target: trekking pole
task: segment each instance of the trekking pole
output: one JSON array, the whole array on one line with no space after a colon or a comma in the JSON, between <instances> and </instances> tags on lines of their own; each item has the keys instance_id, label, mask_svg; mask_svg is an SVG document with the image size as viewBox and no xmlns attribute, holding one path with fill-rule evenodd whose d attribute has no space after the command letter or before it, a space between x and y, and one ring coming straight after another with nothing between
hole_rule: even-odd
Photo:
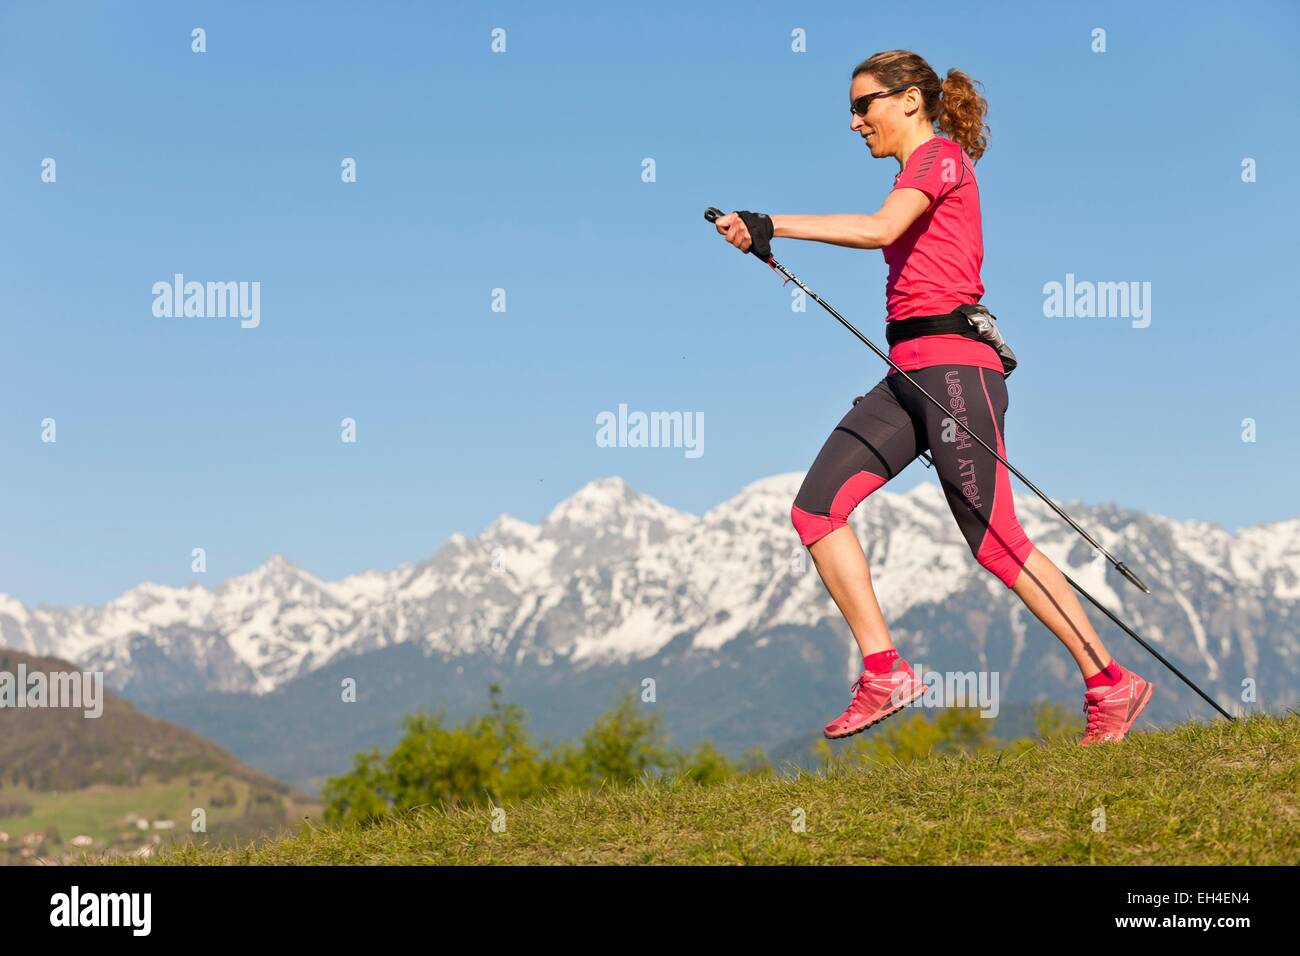
<instances>
[{"instance_id":1,"label":"trekking pole","mask_svg":"<svg viewBox=\"0 0 1300 956\"><path fill-rule=\"evenodd\" d=\"M1116 570L1141 591L1150 594L1151 590L1122 562L1115 557L1029 479L980 437L967 430L968 434L1015 475L1112 564ZM824 308L861 341L887 363L932 404L946 415L951 415L949 411L876 345L773 257L764 260L769 266L784 275ZM715 207L709 207L704 214L707 221L713 222L725 213Z\"/></svg>"},{"instance_id":2,"label":"trekking pole","mask_svg":"<svg viewBox=\"0 0 1300 956\"><path fill-rule=\"evenodd\" d=\"M1223 716L1231 721L1236 719L1228 713L1173 664L1157 651L1122 620L1101 603L1066 573L1061 573L1073 589L1083 596L1096 608L1104 614L1115 624L1141 645L1147 651ZM922 452L920 457L929 465L933 466L933 461L927 453Z\"/></svg>"},{"instance_id":3,"label":"trekking pole","mask_svg":"<svg viewBox=\"0 0 1300 956\"><path fill-rule=\"evenodd\" d=\"M1124 563L1119 561L1043 492L994 449L971 431L965 431L992 454L1024 483L1100 553L1130 582L1148 595L1152 592ZM949 411L870 340L773 257L764 260L770 267L784 275L824 308L846 328L912 385L922 395L945 414ZM1236 720L1232 716L1120 619L1071 578L1062 572L1070 586L1083 596L1222 715L1229 720ZM715 207L709 207L704 214L709 223L725 214ZM919 456L932 466L933 460L923 451Z\"/></svg>"},{"instance_id":4,"label":"trekking pole","mask_svg":"<svg viewBox=\"0 0 1300 956\"><path fill-rule=\"evenodd\" d=\"M1230 720L1236 720L1171 663L1113 613L1101 604L1071 578L1062 572L1066 579L1072 587L1086 598L1099 610L1137 642L1155 658L1178 677L1223 716Z\"/></svg>"}]
</instances>

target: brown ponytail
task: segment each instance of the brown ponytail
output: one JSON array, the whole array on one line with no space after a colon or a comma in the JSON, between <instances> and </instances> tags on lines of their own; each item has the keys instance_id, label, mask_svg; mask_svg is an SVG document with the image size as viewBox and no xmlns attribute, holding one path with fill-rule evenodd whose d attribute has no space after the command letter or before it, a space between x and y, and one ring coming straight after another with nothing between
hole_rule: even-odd
<instances>
[{"instance_id":1,"label":"brown ponytail","mask_svg":"<svg viewBox=\"0 0 1300 956\"><path fill-rule=\"evenodd\" d=\"M985 99L977 90L971 77L963 71L954 68L949 70L943 82L939 114L935 122L946 137L961 145L973 161L978 161L988 148L989 130L984 121L988 106Z\"/></svg>"},{"instance_id":2,"label":"brown ponytail","mask_svg":"<svg viewBox=\"0 0 1300 956\"><path fill-rule=\"evenodd\" d=\"M984 120L988 105L969 75L958 69L950 69L945 79L940 81L938 75L922 57L907 50L891 50L877 53L860 63L853 72L853 79L863 73L871 75L884 87L915 86L921 91L927 116L944 136L959 144L973 161L978 161L988 148L990 130Z\"/></svg>"}]
</instances>

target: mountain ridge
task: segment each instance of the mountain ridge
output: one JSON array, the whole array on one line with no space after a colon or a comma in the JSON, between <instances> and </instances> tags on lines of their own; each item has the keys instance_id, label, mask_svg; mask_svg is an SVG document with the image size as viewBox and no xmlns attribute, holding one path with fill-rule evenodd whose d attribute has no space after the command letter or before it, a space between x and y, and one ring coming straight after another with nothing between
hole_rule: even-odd
<instances>
[{"instance_id":1,"label":"mountain ridge","mask_svg":"<svg viewBox=\"0 0 1300 956\"><path fill-rule=\"evenodd\" d=\"M742 632L783 625L815 626L836 613L788 521L788 509L803 475L795 472L762 477L700 515L672 509L616 476L594 479L560 502L536 525L503 513L474 538L454 534L425 561L324 581L276 553L250 572L225 579L210 590L194 581L178 587L144 582L98 607L27 607L0 594L0 644L27 652L55 654L103 669L110 686L126 688L141 669L137 660L153 655L194 672L178 693L196 689L264 693L340 658L414 640L448 656L479 652L569 656L573 661L631 661L650 657L679 633L692 633L692 647L717 651ZM1105 506L1070 505L1102 543L1141 569L1187 619L1191 640L1211 673L1217 668L1210 634L1195 605L1169 580L1200 576L1206 589L1257 589L1256 599L1290 604L1300 598L1300 517L1229 532L1210 522L1180 520ZM959 536L937 483L923 482L905 493L879 491L853 514L853 523L867 549L886 616L896 617L921 604L940 602L981 581L993 597L1002 589L975 564ZM1032 540L1118 614L1131 605L1141 622L1141 607L1100 558L1037 499L1019 496L1016 509ZM164 686L145 696L169 696Z\"/></svg>"}]
</instances>

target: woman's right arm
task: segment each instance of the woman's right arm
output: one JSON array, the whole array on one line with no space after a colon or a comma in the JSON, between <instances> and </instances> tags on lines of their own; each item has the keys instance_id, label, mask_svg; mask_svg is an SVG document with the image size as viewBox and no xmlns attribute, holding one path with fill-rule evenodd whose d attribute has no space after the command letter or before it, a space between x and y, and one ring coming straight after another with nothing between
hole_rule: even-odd
<instances>
[{"instance_id":1,"label":"woman's right arm","mask_svg":"<svg viewBox=\"0 0 1300 956\"><path fill-rule=\"evenodd\" d=\"M775 237L817 241L854 248L873 249L893 244L929 207L931 200L925 193L913 188L900 188L892 191L875 214L771 215Z\"/></svg>"}]
</instances>

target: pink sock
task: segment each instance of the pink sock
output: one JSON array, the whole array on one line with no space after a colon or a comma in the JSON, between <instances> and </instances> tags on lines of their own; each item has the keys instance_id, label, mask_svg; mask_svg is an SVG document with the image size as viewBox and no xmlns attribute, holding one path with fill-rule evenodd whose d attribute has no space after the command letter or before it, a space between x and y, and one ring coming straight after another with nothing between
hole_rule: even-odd
<instances>
[{"instance_id":1,"label":"pink sock","mask_svg":"<svg viewBox=\"0 0 1300 956\"><path fill-rule=\"evenodd\" d=\"M1114 659L1095 675L1085 678L1086 689L1091 689L1101 686L1108 686L1116 683L1123 677L1123 671Z\"/></svg>"},{"instance_id":2,"label":"pink sock","mask_svg":"<svg viewBox=\"0 0 1300 956\"><path fill-rule=\"evenodd\" d=\"M899 656L896 650L892 648L887 650L874 653L864 657L864 669L874 674L881 674L888 673L893 663Z\"/></svg>"}]
</instances>

